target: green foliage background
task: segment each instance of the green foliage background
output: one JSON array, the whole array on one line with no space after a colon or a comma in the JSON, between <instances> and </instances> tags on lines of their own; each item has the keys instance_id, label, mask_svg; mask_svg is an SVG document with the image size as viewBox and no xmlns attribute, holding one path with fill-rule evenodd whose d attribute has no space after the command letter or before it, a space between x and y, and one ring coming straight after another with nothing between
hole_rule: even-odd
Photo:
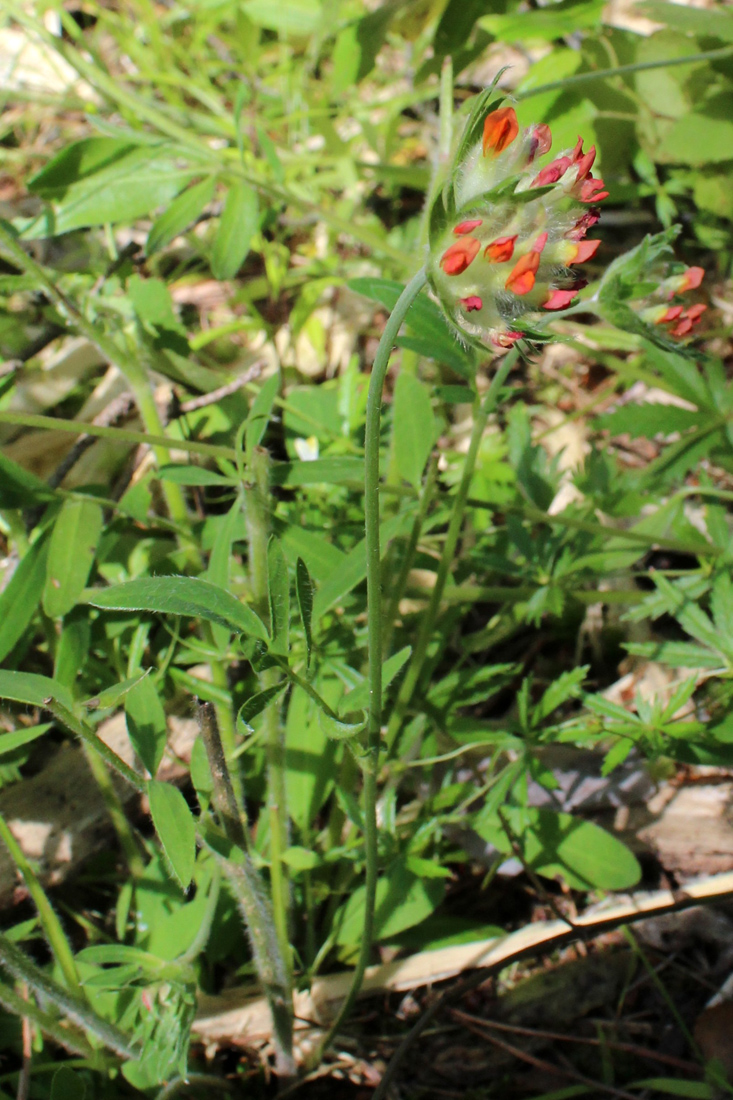
<instances>
[{"instance_id":1,"label":"green foliage background","mask_svg":"<svg viewBox=\"0 0 733 1100\"><path fill-rule=\"evenodd\" d=\"M401 374L388 395L383 436L387 718L379 807L378 942L414 950L485 937L495 930L489 882L468 916L451 908L451 890L468 862L466 834L489 843L491 873L516 849L531 870L581 891L627 889L640 881L638 860L617 838L577 815L527 805L528 783L556 789L546 750L557 743L599 748L609 774L634 752L663 775L677 762L731 764L733 401L728 380L733 189L733 12L645 0L624 27L600 0L561 0L535 8L510 0L201 0L84 5L79 12L8 2L2 15L68 73L62 93L21 84L0 94L0 154L7 190L0 255L0 522L8 566L0 603L0 694L9 701L0 742L1 781L12 783L71 732L91 742L101 721L123 708L155 826L117 819L120 850L100 857L78 930L47 907L33 867L20 865L39 914L6 929L14 942L48 941L59 978L145 1050L116 1083L88 1056L76 1079L89 1096L134 1095L185 1073L195 989L217 991L223 972L252 977L252 959L209 835L197 850L213 789L201 744L194 746L186 795L156 778L166 744L166 713L190 712L196 695L230 716L229 743L253 828L252 857L267 879L273 848L266 806L267 722L282 730L289 823L282 859L293 900L291 931L298 983L355 960L364 910L360 735L367 698L362 480L366 382L383 316L425 256L423 206L439 144L438 77L451 57L457 106L482 89L502 66L522 124L548 122L557 151L584 135L609 190L591 279L644 236L680 223L677 258L706 267L713 302L703 355L668 350L626 328L568 318L555 324L567 358L532 355L512 377L478 451L449 580L417 666L415 652L465 460L466 430L489 363L457 345L430 298L418 299L398 342ZM252 531L244 507L259 446L271 452L270 550L263 604L252 582ZM603 695L628 655L676 670L668 696L621 706ZM557 410L582 425L588 454L570 476L544 446ZM132 395L127 408L66 471L62 440L125 391ZM52 1043L34 1054L36 1096L63 1096L69 1070L43 1074L58 1056ZM48 358L72 333L91 351L81 365ZM589 645L587 609L601 603L604 625ZM562 511L550 507L569 480L577 492ZM132 471L136 446L149 441L153 455ZM333 350L339 324L346 354Z\"/></svg>"}]
</instances>

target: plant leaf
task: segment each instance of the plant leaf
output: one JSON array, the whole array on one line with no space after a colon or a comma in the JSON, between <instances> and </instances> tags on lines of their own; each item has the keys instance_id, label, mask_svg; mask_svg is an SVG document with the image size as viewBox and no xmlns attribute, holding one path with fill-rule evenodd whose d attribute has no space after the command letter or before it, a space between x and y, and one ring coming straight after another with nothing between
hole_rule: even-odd
<instances>
[{"instance_id":1,"label":"plant leaf","mask_svg":"<svg viewBox=\"0 0 733 1100\"><path fill-rule=\"evenodd\" d=\"M356 722L339 721L318 708L318 721L322 731L331 740L346 740L357 737L365 728L368 716L362 711L362 718Z\"/></svg>"},{"instance_id":2,"label":"plant leaf","mask_svg":"<svg viewBox=\"0 0 733 1100\"><path fill-rule=\"evenodd\" d=\"M252 695L241 707L237 715L237 724L245 727L248 732L254 732L251 723L252 719L262 712L269 704L281 694L287 685L288 681L284 679L282 682Z\"/></svg>"},{"instance_id":3,"label":"plant leaf","mask_svg":"<svg viewBox=\"0 0 733 1100\"><path fill-rule=\"evenodd\" d=\"M215 186L214 177L209 177L188 188L174 199L166 211L156 219L149 232L146 244L146 253L149 257L155 252L162 249L194 223L213 197Z\"/></svg>"},{"instance_id":4,"label":"plant leaf","mask_svg":"<svg viewBox=\"0 0 733 1100\"><path fill-rule=\"evenodd\" d=\"M271 627L271 639L269 648L272 653L281 656L287 656L289 644L290 589L287 563L280 543L276 536L272 536L269 541L267 551L268 575L268 592Z\"/></svg>"},{"instance_id":5,"label":"plant leaf","mask_svg":"<svg viewBox=\"0 0 733 1100\"><path fill-rule=\"evenodd\" d=\"M46 502L55 498L57 494L43 481L0 452L0 507L9 509L26 508L33 504Z\"/></svg>"},{"instance_id":6,"label":"plant leaf","mask_svg":"<svg viewBox=\"0 0 733 1100\"><path fill-rule=\"evenodd\" d=\"M413 486L419 488L424 468L438 434L437 425L428 390L417 377L403 372L398 375L395 387L393 406L393 441L395 462L399 474Z\"/></svg>"},{"instance_id":7,"label":"plant leaf","mask_svg":"<svg viewBox=\"0 0 733 1100\"><path fill-rule=\"evenodd\" d=\"M341 699L339 706L340 713L344 714L368 707L369 701L369 687L368 680L365 680ZM412 646L406 646L382 664L382 687L383 693L408 660L412 652Z\"/></svg>"},{"instance_id":8,"label":"plant leaf","mask_svg":"<svg viewBox=\"0 0 733 1100\"><path fill-rule=\"evenodd\" d=\"M146 611L197 617L229 627L233 631L267 641L268 636L265 626L256 614L227 591L202 579L182 576L140 578L104 589L93 589L87 593L87 602L97 607L117 610Z\"/></svg>"},{"instance_id":9,"label":"plant leaf","mask_svg":"<svg viewBox=\"0 0 733 1100\"><path fill-rule=\"evenodd\" d=\"M312 653L312 643L311 624L314 594L314 586L306 565L302 558L298 557L296 567L296 594L301 622L305 636L307 656L307 667L309 667Z\"/></svg>"},{"instance_id":10,"label":"plant leaf","mask_svg":"<svg viewBox=\"0 0 733 1100\"><path fill-rule=\"evenodd\" d=\"M101 505L91 500L67 499L63 504L52 529L46 571L46 582L43 595L44 610L50 618L61 618L77 604L87 582L103 527L103 513Z\"/></svg>"},{"instance_id":11,"label":"plant leaf","mask_svg":"<svg viewBox=\"0 0 733 1100\"><path fill-rule=\"evenodd\" d=\"M42 723L44 724L21 728L17 730L0 734L0 756L10 753L23 746L30 743L43 735L54 727L54 723Z\"/></svg>"},{"instance_id":12,"label":"plant leaf","mask_svg":"<svg viewBox=\"0 0 733 1100\"><path fill-rule=\"evenodd\" d=\"M380 877L377 884L374 937L376 941L385 940L419 923L432 913L443 898L445 888L443 878L420 879L406 867L404 860L399 860ZM365 887L361 886L353 893L337 915L335 922L337 932L336 943L347 947L358 943L363 930L365 895Z\"/></svg>"},{"instance_id":13,"label":"plant leaf","mask_svg":"<svg viewBox=\"0 0 733 1100\"><path fill-rule=\"evenodd\" d=\"M177 788L168 783L150 780L148 784L148 791L151 815L168 864L175 878L184 891L188 888L193 876L196 852L195 829L194 819L182 794Z\"/></svg>"},{"instance_id":14,"label":"plant leaf","mask_svg":"<svg viewBox=\"0 0 733 1100\"><path fill-rule=\"evenodd\" d=\"M48 699L57 700L69 710L73 709L73 699L69 690L57 680L33 673L0 670L0 698L6 699L34 706L45 707Z\"/></svg>"},{"instance_id":15,"label":"plant leaf","mask_svg":"<svg viewBox=\"0 0 733 1100\"><path fill-rule=\"evenodd\" d=\"M0 661L4 660L23 635L40 603L45 583L49 543L49 538L44 536L33 543L17 566L12 576L0 595Z\"/></svg>"},{"instance_id":16,"label":"plant leaf","mask_svg":"<svg viewBox=\"0 0 733 1100\"><path fill-rule=\"evenodd\" d=\"M234 277L244 262L250 249L252 238L258 228L259 220L259 206L256 190L241 181L236 181L230 186L214 241L211 262L212 272L217 280L226 280Z\"/></svg>"},{"instance_id":17,"label":"plant leaf","mask_svg":"<svg viewBox=\"0 0 733 1100\"><path fill-rule=\"evenodd\" d=\"M165 713L152 677L146 674L131 689L126 696L125 705L126 726L129 738L135 750L150 774L154 778L163 755L167 738L167 726Z\"/></svg>"}]
</instances>

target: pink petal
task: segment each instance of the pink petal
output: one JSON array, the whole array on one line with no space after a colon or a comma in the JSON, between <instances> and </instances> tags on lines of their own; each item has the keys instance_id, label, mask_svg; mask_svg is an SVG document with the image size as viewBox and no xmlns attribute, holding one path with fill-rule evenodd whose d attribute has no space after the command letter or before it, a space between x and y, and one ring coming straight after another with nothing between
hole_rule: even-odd
<instances>
[{"instance_id":1,"label":"pink petal","mask_svg":"<svg viewBox=\"0 0 733 1100\"><path fill-rule=\"evenodd\" d=\"M540 187L556 183L565 173L571 165L571 161L569 157L560 157L543 168L532 182L531 187Z\"/></svg>"},{"instance_id":2,"label":"pink petal","mask_svg":"<svg viewBox=\"0 0 733 1100\"><path fill-rule=\"evenodd\" d=\"M482 219L474 219L465 221L456 226L453 230L454 235L459 236L471 233L474 230L482 225Z\"/></svg>"},{"instance_id":3,"label":"pink petal","mask_svg":"<svg viewBox=\"0 0 733 1100\"><path fill-rule=\"evenodd\" d=\"M552 290L548 298L543 304L543 308L547 310L559 310L567 308L572 300L576 297L576 290Z\"/></svg>"}]
</instances>

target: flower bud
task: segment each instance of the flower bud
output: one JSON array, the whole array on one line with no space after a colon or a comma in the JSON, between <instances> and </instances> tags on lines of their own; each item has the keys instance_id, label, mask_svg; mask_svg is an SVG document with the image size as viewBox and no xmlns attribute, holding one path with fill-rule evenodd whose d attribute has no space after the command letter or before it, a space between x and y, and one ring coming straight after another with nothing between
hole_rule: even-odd
<instances>
[{"instance_id":1,"label":"flower bud","mask_svg":"<svg viewBox=\"0 0 733 1100\"><path fill-rule=\"evenodd\" d=\"M629 332L633 332L662 346L671 347L672 343L690 336L708 307L704 303L691 301L689 295L700 287L705 273L701 267L687 267L675 261L672 245L680 230L680 226L673 226L663 232L645 237L635 248L618 257L606 270L598 288L594 307L598 315Z\"/></svg>"},{"instance_id":2,"label":"flower bud","mask_svg":"<svg viewBox=\"0 0 733 1100\"><path fill-rule=\"evenodd\" d=\"M582 139L543 166L536 162L551 150L551 129L544 123L520 130L513 106L487 107L490 91L475 100L446 181L430 212L430 256L428 271L431 286L455 328L469 340L506 348L528 333L534 335L550 312L568 307L584 282L573 269L593 257L601 241L585 239L588 231L601 217L595 204L607 197L603 181L592 176L595 148L584 152Z\"/></svg>"}]
</instances>

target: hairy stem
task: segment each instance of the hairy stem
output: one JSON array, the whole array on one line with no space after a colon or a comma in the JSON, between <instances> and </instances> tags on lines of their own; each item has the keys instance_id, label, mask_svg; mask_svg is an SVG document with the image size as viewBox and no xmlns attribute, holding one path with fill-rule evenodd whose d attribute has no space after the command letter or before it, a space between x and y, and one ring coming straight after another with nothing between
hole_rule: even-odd
<instances>
[{"instance_id":1,"label":"hairy stem","mask_svg":"<svg viewBox=\"0 0 733 1100\"><path fill-rule=\"evenodd\" d=\"M10 1013L19 1017L27 1017L38 1027L40 1031L69 1052L79 1054L102 1070L100 1051L94 1049L83 1033L73 1030L41 1010L31 999L25 1000L12 987L0 981L0 1005Z\"/></svg>"},{"instance_id":2,"label":"hairy stem","mask_svg":"<svg viewBox=\"0 0 733 1100\"><path fill-rule=\"evenodd\" d=\"M398 576L394 586L384 618L383 651L389 653L395 621L399 612L399 605L402 600L417 549L420 537L434 493L437 479L437 461L435 455L429 465L427 475L420 496L419 508L412 527L404 553Z\"/></svg>"},{"instance_id":3,"label":"hairy stem","mask_svg":"<svg viewBox=\"0 0 733 1100\"><path fill-rule=\"evenodd\" d=\"M218 857L239 904L249 936L256 970L269 1004L272 1017L278 1075L282 1078L292 1077L296 1071L291 1042L293 1035L291 982L288 969L283 958L272 910L260 877L251 859L247 833L241 817L217 723L214 707L208 702L199 703L198 718L200 731L206 750L214 784L213 803L228 839L243 851L240 861Z\"/></svg>"},{"instance_id":4,"label":"hairy stem","mask_svg":"<svg viewBox=\"0 0 733 1100\"><path fill-rule=\"evenodd\" d=\"M29 988L56 1006L62 1014L78 1026L94 1035L109 1049L127 1059L133 1059L139 1055L139 1051L120 1030L101 1017L88 1006L70 994L49 977L26 955L4 935L0 932L0 966L17 980L26 982Z\"/></svg>"},{"instance_id":5,"label":"hairy stem","mask_svg":"<svg viewBox=\"0 0 733 1100\"><path fill-rule=\"evenodd\" d=\"M272 906L281 953L289 973L292 968L289 932L290 892L287 868L282 858L288 846L288 822L286 792L284 732L281 727L278 702L274 700L264 711L262 721L267 767L268 812L270 829L271 883ZM250 469L251 483L246 492L246 513L248 536L250 579L253 607L265 622L269 621L268 547L270 533L270 456L264 448L255 447L252 452ZM263 691L273 687L280 681L278 669L271 668L261 671L260 682Z\"/></svg>"},{"instance_id":6,"label":"hairy stem","mask_svg":"<svg viewBox=\"0 0 733 1100\"><path fill-rule=\"evenodd\" d=\"M426 270L423 266L413 277L401 293L382 334L372 368L367 403L365 443L365 526L367 565L367 599L369 666L368 674L370 699L367 732L367 753L363 765L363 806L365 837L365 914L360 949L350 989L330 1029L311 1060L316 1065L355 1003L371 953L378 868L378 829L376 815L377 791L382 715L382 609L381 552L379 528L380 432L383 388L394 343L410 307L427 282Z\"/></svg>"},{"instance_id":7,"label":"hairy stem","mask_svg":"<svg viewBox=\"0 0 733 1100\"><path fill-rule=\"evenodd\" d=\"M518 353L515 348L503 358L483 400L478 401L472 433L458 489L454 499L448 528L429 605L422 620L414 652L398 694L387 732L387 745L391 748L399 732L403 719L421 675L446 584L455 557L455 553L465 513L465 507L482 437L489 417L496 407L502 387L510 371L518 359Z\"/></svg>"},{"instance_id":8,"label":"hairy stem","mask_svg":"<svg viewBox=\"0 0 733 1100\"><path fill-rule=\"evenodd\" d=\"M79 999L85 999L85 994L80 984L71 947L59 919L24 852L3 817L0 815L0 837L6 846L35 904L46 939L70 989Z\"/></svg>"}]
</instances>

